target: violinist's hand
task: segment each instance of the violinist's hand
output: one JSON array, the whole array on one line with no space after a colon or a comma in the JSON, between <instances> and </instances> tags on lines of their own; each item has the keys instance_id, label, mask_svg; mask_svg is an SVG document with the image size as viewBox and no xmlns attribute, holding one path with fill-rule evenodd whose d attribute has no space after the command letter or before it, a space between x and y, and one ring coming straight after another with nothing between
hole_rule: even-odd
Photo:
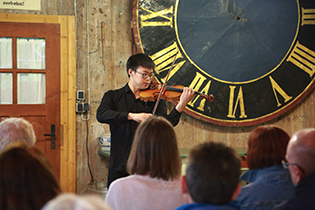
<instances>
[{"instance_id":1,"label":"violinist's hand","mask_svg":"<svg viewBox=\"0 0 315 210\"><path fill-rule=\"evenodd\" d=\"M153 116L152 114L146 113L129 113L128 116L128 120L133 120L140 123L141 122L146 119Z\"/></svg>"},{"instance_id":2,"label":"violinist's hand","mask_svg":"<svg viewBox=\"0 0 315 210\"><path fill-rule=\"evenodd\" d=\"M182 112L187 104L187 103L191 101L195 95L195 90L189 87L188 89L188 87L184 87L182 94L181 94L179 103L175 107L178 112Z\"/></svg>"}]
</instances>

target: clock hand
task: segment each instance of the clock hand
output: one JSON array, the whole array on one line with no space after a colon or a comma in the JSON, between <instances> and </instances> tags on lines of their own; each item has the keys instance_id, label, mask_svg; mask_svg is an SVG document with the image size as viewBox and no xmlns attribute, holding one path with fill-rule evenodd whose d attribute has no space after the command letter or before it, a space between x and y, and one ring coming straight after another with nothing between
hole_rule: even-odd
<instances>
[{"instance_id":1,"label":"clock hand","mask_svg":"<svg viewBox=\"0 0 315 210\"><path fill-rule=\"evenodd\" d=\"M230 0L227 0L226 11L228 11L229 1Z\"/></svg>"}]
</instances>

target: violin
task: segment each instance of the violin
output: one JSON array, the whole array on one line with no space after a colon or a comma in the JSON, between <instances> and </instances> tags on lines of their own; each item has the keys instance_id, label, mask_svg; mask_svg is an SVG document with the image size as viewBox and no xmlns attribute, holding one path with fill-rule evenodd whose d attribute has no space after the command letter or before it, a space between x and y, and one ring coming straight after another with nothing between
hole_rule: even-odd
<instances>
[{"instance_id":1,"label":"violin","mask_svg":"<svg viewBox=\"0 0 315 210\"><path fill-rule=\"evenodd\" d=\"M184 86L180 85L174 85L170 86L164 86L164 89L161 94L161 99L164 99L168 101L177 101L179 100L184 88ZM156 101L161 91L161 86L162 85L153 83L154 84L151 84L149 88L145 90L140 91L140 100L145 102L150 101ZM214 97L211 93L209 96L200 92L197 92L196 90L195 94L200 96L200 97L204 98L209 101L213 101L214 99Z\"/></svg>"}]
</instances>

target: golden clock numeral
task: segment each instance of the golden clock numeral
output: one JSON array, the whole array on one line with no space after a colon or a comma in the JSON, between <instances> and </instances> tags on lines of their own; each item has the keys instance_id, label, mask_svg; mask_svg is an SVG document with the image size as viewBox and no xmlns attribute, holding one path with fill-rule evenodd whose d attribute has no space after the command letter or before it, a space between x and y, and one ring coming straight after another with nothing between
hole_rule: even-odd
<instances>
[{"instance_id":1,"label":"golden clock numeral","mask_svg":"<svg viewBox=\"0 0 315 210\"><path fill-rule=\"evenodd\" d=\"M302 19L301 26L306 25L314 25L315 23L315 9L304 9L302 6Z\"/></svg>"},{"instance_id":2,"label":"golden clock numeral","mask_svg":"<svg viewBox=\"0 0 315 210\"><path fill-rule=\"evenodd\" d=\"M287 95L283 90L275 81L270 75L269 77L272 87L275 97L277 101L277 105L278 107L282 105L279 101L276 91L286 100L284 101L285 103L291 99L292 97Z\"/></svg>"},{"instance_id":3,"label":"golden clock numeral","mask_svg":"<svg viewBox=\"0 0 315 210\"><path fill-rule=\"evenodd\" d=\"M302 45L297 41L297 42L293 50L290 55L287 59L288 62L291 62L301 69L303 70L310 75L311 78L315 72L315 52L306 47Z\"/></svg>"},{"instance_id":4,"label":"golden clock numeral","mask_svg":"<svg viewBox=\"0 0 315 210\"><path fill-rule=\"evenodd\" d=\"M140 20L141 28L151 26L170 26L172 29L173 25L173 6L170 7L170 8L159 11L154 12L154 11L149 10L142 7L140 8L143 10L150 13L151 14L144 15L140 15ZM156 17L161 17L168 20L165 21L147 21L151 19L158 18ZM171 17L166 16L167 14L171 14Z\"/></svg>"},{"instance_id":5,"label":"golden clock numeral","mask_svg":"<svg viewBox=\"0 0 315 210\"><path fill-rule=\"evenodd\" d=\"M208 82L202 90L201 89L200 91L201 87L206 79L206 77L205 77L198 72L196 72L196 76L195 77L191 83L189 87L190 87L197 91L205 94L208 95L210 87L211 81ZM199 110L204 111L204 108L206 99L202 99L198 107L196 108ZM188 105L194 107L197 100L200 96L198 95L196 95L195 99L189 102Z\"/></svg>"},{"instance_id":6,"label":"golden clock numeral","mask_svg":"<svg viewBox=\"0 0 315 210\"><path fill-rule=\"evenodd\" d=\"M229 86L230 90L229 107L228 113L227 117L232 118L236 118L235 113L238 106L239 104L240 110L240 114L239 118L247 118L247 114L246 116L245 112L244 100L243 95L242 86L240 86L239 91L235 105L233 110L234 100L234 94L236 86Z\"/></svg>"},{"instance_id":7,"label":"golden clock numeral","mask_svg":"<svg viewBox=\"0 0 315 210\"><path fill-rule=\"evenodd\" d=\"M158 75L162 72L167 71L169 70L173 61L175 55L178 51L177 57L176 55L176 60L183 57L180 51L176 42L173 43L173 44L158 52L149 57L151 57L151 58L154 62L156 66L155 71ZM186 61L182 61L178 63L174 63L173 68L170 73L168 79L170 79L183 65ZM163 78L161 78L161 80L164 84L166 77L166 76Z\"/></svg>"}]
</instances>

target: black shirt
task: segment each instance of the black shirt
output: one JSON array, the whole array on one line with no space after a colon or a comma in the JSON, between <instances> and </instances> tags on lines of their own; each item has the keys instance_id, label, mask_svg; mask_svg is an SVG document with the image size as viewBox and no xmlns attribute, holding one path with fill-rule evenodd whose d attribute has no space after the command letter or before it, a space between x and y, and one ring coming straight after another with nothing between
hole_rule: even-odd
<instances>
[{"instance_id":1,"label":"black shirt","mask_svg":"<svg viewBox=\"0 0 315 210\"><path fill-rule=\"evenodd\" d=\"M128 120L128 113L152 113L155 103L156 102L143 102L139 100L141 99L136 99L128 84L124 85L126 86L116 90L111 90L105 93L103 97L100 105L97 110L97 120L102 123L106 123L110 125L111 138L111 142L109 166L111 168L120 171L126 171L126 164L129 154L135 132L139 123L132 120ZM158 107L156 111L156 115L165 117L173 126L177 125L179 121L181 113L180 113L174 108L167 116L167 109L165 100L160 100Z\"/></svg>"}]
</instances>

